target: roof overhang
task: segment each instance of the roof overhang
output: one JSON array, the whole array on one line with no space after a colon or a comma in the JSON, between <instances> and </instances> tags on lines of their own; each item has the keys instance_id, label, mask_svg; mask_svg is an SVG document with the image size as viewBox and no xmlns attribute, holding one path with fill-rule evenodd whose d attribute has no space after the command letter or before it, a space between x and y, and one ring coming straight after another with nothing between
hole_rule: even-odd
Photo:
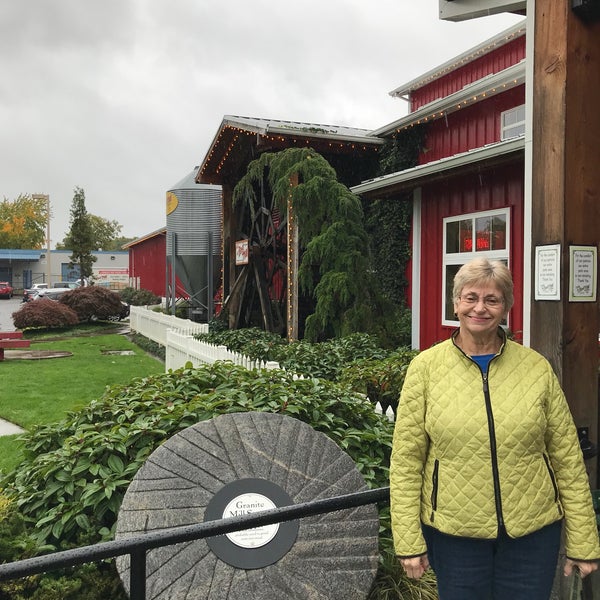
<instances>
[{"instance_id":1,"label":"roof overhang","mask_svg":"<svg viewBox=\"0 0 600 600\"><path fill-rule=\"evenodd\" d=\"M420 75L416 78L392 90L389 94L390 96L404 98L412 92L432 82L498 48L526 34L526 20L523 21L507 29L447 61L428 71Z\"/></svg>"},{"instance_id":2,"label":"roof overhang","mask_svg":"<svg viewBox=\"0 0 600 600\"><path fill-rule=\"evenodd\" d=\"M505 141L487 145L483 147L401 171L369 180L351 188L352 193L368 198L383 198L393 196L401 192L418 187L426 182L438 180L456 174L464 173L486 167L490 167L514 161L516 156L523 153L525 145L524 137L520 136Z\"/></svg>"},{"instance_id":3,"label":"roof overhang","mask_svg":"<svg viewBox=\"0 0 600 600\"><path fill-rule=\"evenodd\" d=\"M385 136L410 127L419 124L442 118L461 109L524 84L526 73L526 60L522 61L502 71L483 78L446 97L434 101L389 124L371 132L372 136Z\"/></svg>"},{"instance_id":4,"label":"roof overhang","mask_svg":"<svg viewBox=\"0 0 600 600\"><path fill-rule=\"evenodd\" d=\"M165 236L167 230L165 226L159 229L137 238L127 243L122 246L122 250L127 250L132 247L153 238Z\"/></svg>"},{"instance_id":5,"label":"roof overhang","mask_svg":"<svg viewBox=\"0 0 600 600\"><path fill-rule=\"evenodd\" d=\"M24 261L36 261L40 259L42 252L46 252L43 250L34 250L12 249L0 249L0 260L4 260L13 261L17 260Z\"/></svg>"},{"instance_id":6,"label":"roof overhang","mask_svg":"<svg viewBox=\"0 0 600 600\"><path fill-rule=\"evenodd\" d=\"M292 147L310 147L321 153L354 154L370 150L376 150L383 144L383 140L372 135L370 131L355 128L243 117L225 116L198 170L195 182L202 183L223 184L236 176L240 165L266 151L277 151Z\"/></svg>"},{"instance_id":7,"label":"roof overhang","mask_svg":"<svg viewBox=\"0 0 600 600\"><path fill-rule=\"evenodd\" d=\"M526 0L439 0L439 15L441 20L455 21L459 21L498 14L505 12L513 12L519 14L523 14L526 12L527 4Z\"/></svg>"}]
</instances>

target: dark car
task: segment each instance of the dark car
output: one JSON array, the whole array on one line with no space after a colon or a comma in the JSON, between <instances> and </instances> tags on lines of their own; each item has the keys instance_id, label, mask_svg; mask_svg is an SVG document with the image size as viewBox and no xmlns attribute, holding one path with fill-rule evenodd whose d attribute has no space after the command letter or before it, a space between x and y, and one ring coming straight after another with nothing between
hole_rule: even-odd
<instances>
[{"instance_id":1,"label":"dark car","mask_svg":"<svg viewBox=\"0 0 600 600\"><path fill-rule=\"evenodd\" d=\"M8 299L12 298L13 294L13 288L8 281L0 281L0 297L6 298Z\"/></svg>"}]
</instances>

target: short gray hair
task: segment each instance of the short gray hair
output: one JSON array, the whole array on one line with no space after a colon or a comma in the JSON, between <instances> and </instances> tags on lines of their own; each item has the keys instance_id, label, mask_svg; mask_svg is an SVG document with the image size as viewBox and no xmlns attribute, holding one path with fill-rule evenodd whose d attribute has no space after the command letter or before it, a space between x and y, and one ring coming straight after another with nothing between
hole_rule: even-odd
<instances>
[{"instance_id":1,"label":"short gray hair","mask_svg":"<svg viewBox=\"0 0 600 600\"><path fill-rule=\"evenodd\" d=\"M465 264L459 269L454 278L453 293L453 298L455 302L459 300L462 292L465 286L492 283L496 285L503 295L505 310L509 311L512 307L514 303L513 282L511 273L507 266L501 261L491 261L485 258L476 258Z\"/></svg>"}]
</instances>

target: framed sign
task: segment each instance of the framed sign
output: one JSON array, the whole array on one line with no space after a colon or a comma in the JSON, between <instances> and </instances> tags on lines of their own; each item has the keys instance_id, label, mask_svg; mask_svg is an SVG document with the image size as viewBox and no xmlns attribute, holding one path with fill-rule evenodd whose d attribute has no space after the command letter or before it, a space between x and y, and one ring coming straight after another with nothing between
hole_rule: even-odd
<instances>
[{"instance_id":1,"label":"framed sign","mask_svg":"<svg viewBox=\"0 0 600 600\"><path fill-rule=\"evenodd\" d=\"M571 302L596 302L597 280L597 246L569 246L570 256L569 298Z\"/></svg>"},{"instance_id":2,"label":"framed sign","mask_svg":"<svg viewBox=\"0 0 600 600\"><path fill-rule=\"evenodd\" d=\"M248 239L236 241L235 246L235 250L236 252L235 257L236 261L236 265L244 265L249 263L249 250Z\"/></svg>"},{"instance_id":3,"label":"framed sign","mask_svg":"<svg viewBox=\"0 0 600 600\"><path fill-rule=\"evenodd\" d=\"M560 244L535 247L535 300L543 300L560 301L560 255L561 249Z\"/></svg>"}]
</instances>

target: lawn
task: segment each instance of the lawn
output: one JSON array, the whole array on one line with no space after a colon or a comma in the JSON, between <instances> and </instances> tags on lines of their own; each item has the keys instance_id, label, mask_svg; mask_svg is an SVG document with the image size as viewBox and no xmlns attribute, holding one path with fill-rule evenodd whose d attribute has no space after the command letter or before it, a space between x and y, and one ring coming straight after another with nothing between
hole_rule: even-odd
<instances>
[{"instance_id":1,"label":"lawn","mask_svg":"<svg viewBox=\"0 0 600 600\"><path fill-rule=\"evenodd\" d=\"M150 356L133 343L124 335L114 333L94 335L85 334L78 337L66 337L50 341L34 340L30 350L48 350L71 352L72 356L39 360L23 360L11 359L0 362L1 386L0 417L26 429L36 424L46 424L59 421L70 411L77 410L102 395L108 385L127 383L135 378L164 372L164 364ZM17 436L1 436L0 441L0 471L8 472L21 460L21 449Z\"/></svg>"}]
</instances>

